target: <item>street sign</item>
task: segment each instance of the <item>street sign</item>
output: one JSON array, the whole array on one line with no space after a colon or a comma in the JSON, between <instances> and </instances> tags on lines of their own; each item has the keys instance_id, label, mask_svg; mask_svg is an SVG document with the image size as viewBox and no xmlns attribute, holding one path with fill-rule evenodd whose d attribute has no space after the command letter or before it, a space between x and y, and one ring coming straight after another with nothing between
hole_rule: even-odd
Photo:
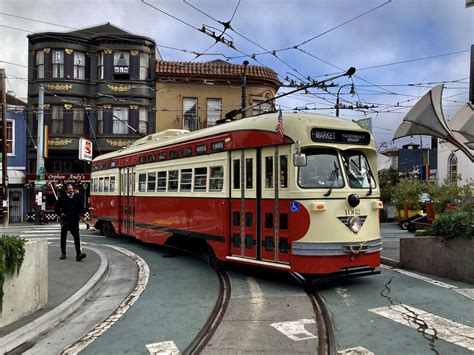
<instances>
[{"instance_id":1,"label":"street sign","mask_svg":"<svg viewBox=\"0 0 474 355\"><path fill-rule=\"evenodd\" d=\"M43 179L39 180L34 180L34 184L37 185L46 185L47 181Z\"/></svg>"},{"instance_id":2,"label":"street sign","mask_svg":"<svg viewBox=\"0 0 474 355\"><path fill-rule=\"evenodd\" d=\"M41 181L47 180L46 179L46 171L45 167L40 167L39 172L39 177Z\"/></svg>"}]
</instances>

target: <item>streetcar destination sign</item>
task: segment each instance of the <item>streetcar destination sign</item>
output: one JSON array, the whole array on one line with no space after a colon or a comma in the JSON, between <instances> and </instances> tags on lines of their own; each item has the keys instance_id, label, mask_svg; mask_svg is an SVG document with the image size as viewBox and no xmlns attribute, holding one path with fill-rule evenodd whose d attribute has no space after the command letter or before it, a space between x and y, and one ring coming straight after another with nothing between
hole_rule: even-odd
<instances>
[{"instance_id":1,"label":"streetcar destination sign","mask_svg":"<svg viewBox=\"0 0 474 355\"><path fill-rule=\"evenodd\" d=\"M334 143L355 144L369 144L370 140L370 134L366 132L345 131L339 130L325 129L313 128L311 131L311 137L314 142Z\"/></svg>"}]
</instances>

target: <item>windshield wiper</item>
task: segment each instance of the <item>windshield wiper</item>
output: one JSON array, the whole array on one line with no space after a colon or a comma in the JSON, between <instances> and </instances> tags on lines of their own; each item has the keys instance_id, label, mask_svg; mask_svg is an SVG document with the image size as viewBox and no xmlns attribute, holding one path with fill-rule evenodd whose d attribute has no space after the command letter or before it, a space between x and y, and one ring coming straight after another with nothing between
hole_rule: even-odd
<instances>
[{"instance_id":1,"label":"windshield wiper","mask_svg":"<svg viewBox=\"0 0 474 355\"><path fill-rule=\"evenodd\" d=\"M371 177L370 170L367 166L366 172L369 185L369 190L367 194L366 195L366 196L370 196L372 194L372 190Z\"/></svg>"},{"instance_id":2,"label":"windshield wiper","mask_svg":"<svg viewBox=\"0 0 474 355\"><path fill-rule=\"evenodd\" d=\"M331 173L329 177L330 186L328 191L324 194L324 196L328 196L331 194L334 184L335 180L339 178L339 176L338 172L339 168L336 163L335 161L334 163L334 169Z\"/></svg>"}]
</instances>

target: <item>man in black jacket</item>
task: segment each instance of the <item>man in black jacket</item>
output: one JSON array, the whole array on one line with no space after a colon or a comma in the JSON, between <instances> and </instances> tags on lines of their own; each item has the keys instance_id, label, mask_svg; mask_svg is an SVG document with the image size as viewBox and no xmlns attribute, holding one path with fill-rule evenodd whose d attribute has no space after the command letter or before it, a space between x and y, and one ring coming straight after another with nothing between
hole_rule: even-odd
<instances>
[{"instance_id":1,"label":"man in black jacket","mask_svg":"<svg viewBox=\"0 0 474 355\"><path fill-rule=\"evenodd\" d=\"M86 254L82 252L79 231L79 220L82 216L84 212L84 207L82 199L80 195L75 193L72 184L68 184L66 187L66 194L63 194L58 200L55 206L55 213L59 216L61 225L61 238L60 242L61 250L61 254L60 259L66 259L66 242L67 232L70 231L73 236L76 252L76 260L80 261L86 257Z\"/></svg>"}]
</instances>

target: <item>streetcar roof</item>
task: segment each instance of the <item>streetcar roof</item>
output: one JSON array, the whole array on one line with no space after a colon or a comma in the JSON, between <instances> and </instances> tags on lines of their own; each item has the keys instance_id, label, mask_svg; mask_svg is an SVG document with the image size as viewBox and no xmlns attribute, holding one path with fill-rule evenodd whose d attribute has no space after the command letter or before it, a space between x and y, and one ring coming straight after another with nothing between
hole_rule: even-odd
<instances>
[{"instance_id":1,"label":"streetcar roof","mask_svg":"<svg viewBox=\"0 0 474 355\"><path fill-rule=\"evenodd\" d=\"M237 120L190 132L186 130L171 129L149 135L137 140L131 145L121 150L115 151L98 156L93 161L98 161L111 158L124 156L152 149L210 137L234 131L251 130L257 130L275 132L278 118L278 112L274 112ZM356 123L336 117L323 115L283 112L283 119L284 135L294 140L298 139L303 146L309 143L313 143L310 136L310 132L312 128L324 128L338 130L346 130L356 132L369 132ZM375 148L375 143L371 137L370 143L366 147Z\"/></svg>"}]
</instances>

